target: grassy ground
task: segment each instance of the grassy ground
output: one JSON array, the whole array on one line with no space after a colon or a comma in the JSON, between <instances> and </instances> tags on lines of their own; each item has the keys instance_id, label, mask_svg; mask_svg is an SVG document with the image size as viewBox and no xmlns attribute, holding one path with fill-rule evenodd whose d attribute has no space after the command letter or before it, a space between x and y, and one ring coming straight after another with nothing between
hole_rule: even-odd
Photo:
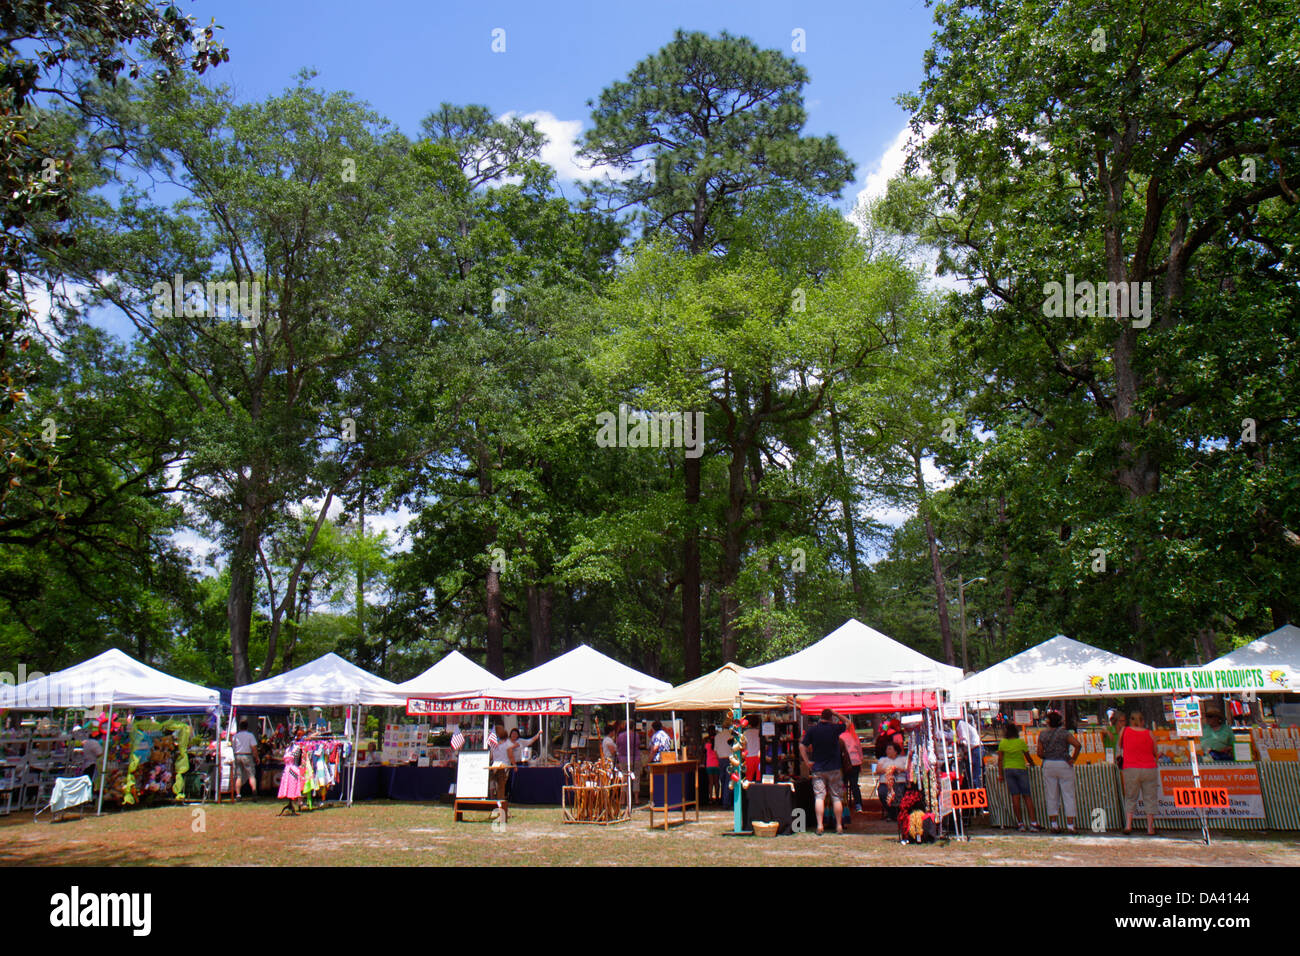
<instances>
[{"instance_id":1,"label":"grassy ground","mask_svg":"<svg viewBox=\"0 0 1300 956\"><path fill-rule=\"evenodd\" d=\"M701 812L700 822L651 832L644 809L630 822L608 827L564 825L558 807L514 808L504 832L496 832L483 813L453 824L450 807L426 803L370 802L291 817L278 817L278 803L264 801L204 806L201 818L194 807L156 807L57 823L33 822L29 812L0 819L0 864L102 866L153 864L178 865L619 865L689 866L738 865L1153 865L1173 866L1300 865L1300 834L1239 835L1217 834L1209 848L1187 831L1157 837L1108 835L1053 836L975 829L970 842L918 847L898 845L893 826L860 814L846 836L805 834L773 839L723 837L731 815L718 811Z\"/></svg>"}]
</instances>

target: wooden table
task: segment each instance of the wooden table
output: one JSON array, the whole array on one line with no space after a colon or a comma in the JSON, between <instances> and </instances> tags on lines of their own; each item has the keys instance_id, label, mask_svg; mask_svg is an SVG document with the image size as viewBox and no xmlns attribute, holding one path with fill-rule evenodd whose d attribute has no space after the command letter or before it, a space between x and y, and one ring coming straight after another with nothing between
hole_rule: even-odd
<instances>
[{"instance_id":1,"label":"wooden table","mask_svg":"<svg viewBox=\"0 0 1300 956\"><path fill-rule=\"evenodd\" d=\"M697 773L697 761L681 761L653 763L644 766L649 775L650 795L650 826L655 827L655 809L661 809L664 817L663 826L666 831L670 822L669 817L670 811L680 810L682 814L681 824L687 822L686 812L689 807L694 809L696 823L699 818L698 785L695 789L695 794L688 799L686 794L688 781L693 781ZM681 776L681 796L678 802L670 802L669 781L670 776ZM656 806L656 778L662 781L663 806Z\"/></svg>"}]
</instances>

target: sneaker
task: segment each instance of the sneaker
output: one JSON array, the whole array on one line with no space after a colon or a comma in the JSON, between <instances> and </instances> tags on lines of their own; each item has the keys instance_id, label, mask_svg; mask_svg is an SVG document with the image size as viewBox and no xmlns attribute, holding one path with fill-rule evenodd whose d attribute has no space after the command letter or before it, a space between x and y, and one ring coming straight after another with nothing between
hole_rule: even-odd
<instances>
[{"instance_id":1,"label":"sneaker","mask_svg":"<svg viewBox=\"0 0 1300 956\"><path fill-rule=\"evenodd\" d=\"M1034 832L1040 832L1042 828L1035 822L1031 822L1029 825L1029 829Z\"/></svg>"},{"instance_id":2,"label":"sneaker","mask_svg":"<svg viewBox=\"0 0 1300 956\"><path fill-rule=\"evenodd\" d=\"M1072 825L1067 825L1067 833L1073 835L1077 834L1076 826Z\"/></svg>"},{"instance_id":3,"label":"sneaker","mask_svg":"<svg viewBox=\"0 0 1300 956\"><path fill-rule=\"evenodd\" d=\"M1026 832L1026 825L1022 822L1017 824L1017 830L1020 832Z\"/></svg>"}]
</instances>

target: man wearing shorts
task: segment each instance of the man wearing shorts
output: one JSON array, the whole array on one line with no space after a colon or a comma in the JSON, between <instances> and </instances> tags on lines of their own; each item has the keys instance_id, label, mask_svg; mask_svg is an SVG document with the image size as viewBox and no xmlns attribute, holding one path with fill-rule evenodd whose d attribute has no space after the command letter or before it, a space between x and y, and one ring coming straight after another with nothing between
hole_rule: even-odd
<instances>
[{"instance_id":1,"label":"man wearing shorts","mask_svg":"<svg viewBox=\"0 0 1300 956\"><path fill-rule=\"evenodd\" d=\"M233 737L234 769L234 790L237 800L244 780L248 781L252 789L253 797L257 798L256 757L257 739L248 729L248 722L246 718L240 720L240 731Z\"/></svg>"},{"instance_id":2,"label":"man wearing shorts","mask_svg":"<svg viewBox=\"0 0 1300 956\"><path fill-rule=\"evenodd\" d=\"M819 835L823 834L826 792L830 792L837 833L843 833L843 779L840 746L840 736L846 732L848 724L847 719L827 708L822 711L820 721L807 729L800 745L800 752L804 763L811 765L817 829Z\"/></svg>"}]
</instances>

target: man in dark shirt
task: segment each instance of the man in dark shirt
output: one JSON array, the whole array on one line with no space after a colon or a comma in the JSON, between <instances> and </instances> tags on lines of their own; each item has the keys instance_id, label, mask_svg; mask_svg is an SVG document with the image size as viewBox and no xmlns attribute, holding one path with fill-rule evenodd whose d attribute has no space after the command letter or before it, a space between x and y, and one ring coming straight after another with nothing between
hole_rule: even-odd
<instances>
[{"instance_id":1,"label":"man in dark shirt","mask_svg":"<svg viewBox=\"0 0 1300 956\"><path fill-rule=\"evenodd\" d=\"M842 824L843 779L840 749L840 737L847 729L847 719L827 708L822 711L820 721L807 729L800 745L800 753L805 764L811 765L817 828L819 836L825 831L823 823L826 793L829 788L838 833L843 833Z\"/></svg>"}]
</instances>

